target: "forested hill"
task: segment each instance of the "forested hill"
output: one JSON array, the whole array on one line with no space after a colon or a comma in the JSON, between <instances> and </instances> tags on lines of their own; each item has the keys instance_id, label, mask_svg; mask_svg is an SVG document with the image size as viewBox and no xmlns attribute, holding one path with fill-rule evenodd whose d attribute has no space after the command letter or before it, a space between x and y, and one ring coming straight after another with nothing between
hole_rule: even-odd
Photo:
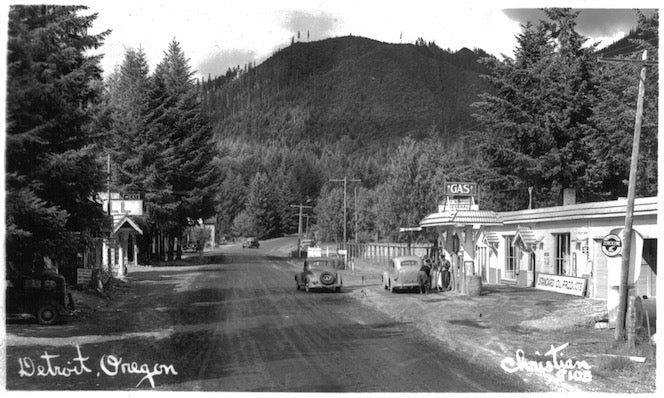
<instances>
[{"instance_id":1,"label":"forested hill","mask_svg":"<svg viewBox=\"0 0 664 398\"><path fill-rule=\"evenodd\" d=\"M472 124L469 105L487 88L480 77L485 71L477 60L486 55L480 49L476 52L466 49L451 53L421 39L415 44L389 44L361 37L347 36L314 42L297 42L276 53L260 65L234 69L224 76L203 80L205 109L210 115L217 137L221 140L241 140L245 142L278 142L294 147L297 142L308 141L324 145L342 140L350 143L353 149L362 151L393 146L406 135L418 138L438 130L444 139L453 138Z\"/></svg>"}]
</instances>

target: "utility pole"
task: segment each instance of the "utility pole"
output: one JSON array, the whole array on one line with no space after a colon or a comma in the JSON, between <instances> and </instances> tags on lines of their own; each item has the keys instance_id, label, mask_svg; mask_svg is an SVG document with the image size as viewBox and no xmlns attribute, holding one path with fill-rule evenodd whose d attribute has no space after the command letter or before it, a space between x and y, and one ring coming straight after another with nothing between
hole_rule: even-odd
<instances>
[{"instance_id":1,"label":"utility pole","mask_svg":"<svg viewBox=\"0 0 664 398\"><path fill-rule=\"evenodd\" d=\"M344 182L344 195L343 218L343 242L345 246L347 239L347 209L346 211L347 205L347 182L361 182L361 179L349 179L345 175L343 179L330 179L331 182Z\"/></svg>"},{"instance_id":2,"label":"utility pole","mask_svg":"<svg viewBox=\"0 0 664 398\"><path fill-rule=\"evenodd\" d=\"M306 206L301 203L298 205L290 205L290 207L297 208L299 208L298 232L298 239L297 248L298 258L300 255L301 246L302 234L302 225L303 209L306 208L312 208L312 206Z\"/></svg>"},{"instance_id":3,"label":"utility pole","mask_svg":"<svg viewBox=\"0 0 664 398\"><path fill-rule=\"evenodd\" d=\"M634 204L635 198L637 171L643 108L643 101L645 89L646 67L657 63L647 63L647 51L643 51L642 60L609 59L603 58L597 59L601 62L628 62L642 65L640 73L635 122L628 188L628 195L625 220L623 248L622 256L619 293L619 302L614 339L622 341L625 337L625 324L629 291L628 287L629 281L629 269L630 263Z\"/></svg>"},{"instance_id":4,"label":"utility pole","mask_svg":"<svg viewBox=\"0 0 664 398\"><path fill-rule=\"evenodd\" d=\"M107 213L110 220L111 214L111 157L110 152L107 156L107 188L108 200Z\"/></svg>"},{"instance_id":5,"label":"utility pole","mask_svg":"<svg viewBox=\"0 0 664 398\"><path fill-rule=\"evenodd\" d=\"M357 206L357 186L355 186L354 189L354 225L355 223L354 233L355 243L358 243L358 235L357 237L358 229L358 216L357 211L358 207Z\"/></svg>"}]
</instances>

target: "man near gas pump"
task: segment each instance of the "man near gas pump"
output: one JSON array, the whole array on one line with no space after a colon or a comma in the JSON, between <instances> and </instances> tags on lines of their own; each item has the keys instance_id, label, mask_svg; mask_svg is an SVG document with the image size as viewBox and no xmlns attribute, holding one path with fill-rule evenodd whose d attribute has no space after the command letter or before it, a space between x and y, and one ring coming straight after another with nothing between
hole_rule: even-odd
<instances>
[{"instance_id":1,"label":"man near gas pump","mask_svg":"<svg viewBox=\"0 0 664 398\"><path fill-rule=\"evenodd\" d=\"M446 259L444 251L440 255L440 260L442 276L442 287L443 291L451 290L450 281L450 276L451 266L450 262Z\"/></svg>"}]
</instances>

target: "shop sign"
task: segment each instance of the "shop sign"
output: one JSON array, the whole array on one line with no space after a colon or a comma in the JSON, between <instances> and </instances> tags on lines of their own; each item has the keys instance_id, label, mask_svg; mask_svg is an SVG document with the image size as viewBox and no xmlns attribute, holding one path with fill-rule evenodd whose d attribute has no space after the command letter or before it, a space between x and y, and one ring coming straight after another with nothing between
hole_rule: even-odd
<instances>
[{"instance_id":1,"label":"shop sign","mask_svg":"<svg viewBox=\"0 0 664 398\"><path fill-rule=\"evenodd\" d=\"M616 234L609 234L603 238L601 245L601 250L606 256L613 257L620 255L622 252L622 241L621 237Z\"/></svg>"},{"instance_id":2,"label":"shop sign","mask_svg":"<svg viewBox=\"0 0 664 398\"><path fill-rule=\"evenodd\" d=\"M477 196L477 184L470 182L445 182L444 185L444 195L449 196Z\"/></svg>"},{"instance_id":3,"label":"shop sign","mask_svg":"<svg viewBox=\"0 0 664 398\"><path fill-rule=\"evenodd\" d=\"M537 278L536 287L538 289L578 296L584 296L585 293L587 280L584 278L572 277L568 276L545 274L539 274Z\"/></svg>"},{"instance_id":4,"label":"shop sign","mask_svg":"<svg viewBox=\"0 0 664 398\"><path fill-rule=\"evenodd\" d=\"M86 285L90 283L92 279L92 269L81 268L77 268L77 285Z\"/></svg>"},{"instance_id":5,"label":"shop sign","mask_svg":"<svg viewBox=\"0 0 664 398\"><path fill-rule=\"evenodd\" d=\"M320 247L308 247L307 250L307 257L320 257L322 256L322 252Z\"/></svg>"}]
</instances>

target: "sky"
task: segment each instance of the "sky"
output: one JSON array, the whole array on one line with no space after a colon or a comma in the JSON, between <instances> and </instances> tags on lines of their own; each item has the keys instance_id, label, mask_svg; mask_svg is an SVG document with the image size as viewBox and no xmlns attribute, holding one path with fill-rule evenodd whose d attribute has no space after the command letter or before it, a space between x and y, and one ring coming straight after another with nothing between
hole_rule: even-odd
<instances>
[{"instance_id":1,"label":"sky","mask_svg":"<svg viewBox=\"0 0 664 398\"><path fill-rule=\"evenodd\" d=\"M152 0L116 1L80 0L74 3L90 6L89 12L99 13L92 34L111 29L100 52L104 54L102 66L106 74L112 72L122 61L126 48L142 48L146 54L152 71L173 39L178 40L197 78L224 74L229 67L255 62L259 64L279 49L287 47L293 37L303 42L348 35L361 36L392 43L412 43L421 36L426 42L435 41L439 47L456 51L464 47L482 49L499 57L503 55L512 56L521 24L543 18L543 13L536 8L546 6L572 6L583 9L577 23L578 32L606 45L623 37L636 23L635 12L629 7L656 8L656 1L577 1L573 2L511 1L459 1L450 5L441 1L425 0L388 0L376 1L342 0L327 1L315 0L220 0L216 1L198 0Z\"/></svg>"}]
</instances>

